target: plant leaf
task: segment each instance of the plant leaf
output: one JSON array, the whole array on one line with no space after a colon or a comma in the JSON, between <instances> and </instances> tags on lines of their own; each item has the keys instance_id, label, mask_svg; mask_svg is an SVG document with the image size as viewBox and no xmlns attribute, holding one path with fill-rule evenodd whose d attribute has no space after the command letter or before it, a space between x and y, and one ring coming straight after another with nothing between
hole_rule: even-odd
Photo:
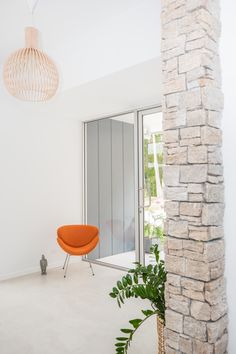
<instances>
[{"instance_id":1,"label":"plant leaf","mask_svg":"<svg viewBox=\"0 0 236 354\"><path fill-rule=\"evenodd\" d=\"M128 334L133 332L133 330L131 329L121 329L121 332Z\"/></svg>"},{"instance_id":2,"label":"plant leaf","mask_svg":"<svg viewBox=\"0 0 236 354\"><path fill-rule=\"evenodd\" d=\"M129 322L135 329L138 328L139 324L143 321L140 319L133 319L135 320L130 320Z\"/></svg>"},{"instance_id":3,"label":"plant leaf","mask_svg":"<svg viewBox=\"0 0 236 354\"><path fill-rule=\"evenodd\" d=\"M110 297L115 298L116 298L116 293L115 295L112 291L109 295Z\"/></svg>"}]
</instances>

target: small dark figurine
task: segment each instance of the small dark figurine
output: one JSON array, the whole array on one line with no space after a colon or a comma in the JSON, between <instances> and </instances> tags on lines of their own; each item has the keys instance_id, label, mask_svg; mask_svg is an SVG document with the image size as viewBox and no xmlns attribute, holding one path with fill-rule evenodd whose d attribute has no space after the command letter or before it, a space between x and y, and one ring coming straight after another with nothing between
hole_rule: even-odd
<instances>
[{"instance_id":1,"label":"small dark figurine","mask_svg":"<svg viewBox=\"0 0 236 354\"><path fill-rule=\"evenodd\" d=\"M42 257L40 261L41 273L42 275L46 275L47 274L46 269L48 264L47 260L43 254Z\"/></svg>"}]
</instances>

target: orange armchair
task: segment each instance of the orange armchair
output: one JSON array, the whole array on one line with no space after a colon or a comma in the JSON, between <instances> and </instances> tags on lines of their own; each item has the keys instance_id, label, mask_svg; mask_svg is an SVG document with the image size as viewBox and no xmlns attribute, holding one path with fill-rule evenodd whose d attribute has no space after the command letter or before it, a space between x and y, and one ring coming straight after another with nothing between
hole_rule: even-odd
<instances>
[{"instance_id":1,"label":"orange armchair","mask_svg":"<svg viewBox=\"0 0 236 354\"><path fill-rule=\"evenodd\" d=\"M75 255L79 256L84 255L88 255L97 245L99 241L99 231L97 227L90 225L66 225L58 228L57 233L57 241L60 246L67 254L64 264L63 269L65 269L64 277L66 277L67 271L68 266L71 255ZM91 263L89 263L93 276L94 274L93 269Z\"/></svg>"}]
</instances>

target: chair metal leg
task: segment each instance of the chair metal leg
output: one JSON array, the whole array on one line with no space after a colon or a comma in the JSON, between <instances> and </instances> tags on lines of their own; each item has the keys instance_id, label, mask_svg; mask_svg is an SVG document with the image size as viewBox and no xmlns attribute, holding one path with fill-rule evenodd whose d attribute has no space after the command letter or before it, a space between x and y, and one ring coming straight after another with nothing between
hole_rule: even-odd
<instances>
[{"instance_id":1,"label":"chair metal leg","mask_svg":"<svg viewBox=\"0 0 236 354\"><path fill-rule=\"evenodd\" d=\"M65 269L64 278L66 278L68 266L70 258L70 256L68 253L68 259L67 257L68 261L66 263Z\"/></svg>"},{"instance_id":2,"label":"chair metal leg","mask_svg":"<svg viewBox=\"0 0 236 354\"><path fill-rule=\"evenodd\" d=\"M64 264L62 269L64 270L65 268L66 263L69 255L67 253Z\"/></svg>"},{"instance_id":3,"label":"chair metal leg","mask_svg":"<svg viewBox=\"0 0 236 354\"><path fill-rule=\"evenodd\" d=\"M89 265L93 276L95 276L93 268L91 262L89 262ZM85 259L89 260L88 259L88 254L86 254L85 257Z\"/></svg>"},{"instance_id":4,"label":"chair metal leg","mask_svg":"<svg viewBox=\"0 0 236 354\"><path fill-rule=\"evenodd\" d=\"M89 261L90 268L93 276L95 275L93 269L92 265Z\"/></svg>"}]
</instances>

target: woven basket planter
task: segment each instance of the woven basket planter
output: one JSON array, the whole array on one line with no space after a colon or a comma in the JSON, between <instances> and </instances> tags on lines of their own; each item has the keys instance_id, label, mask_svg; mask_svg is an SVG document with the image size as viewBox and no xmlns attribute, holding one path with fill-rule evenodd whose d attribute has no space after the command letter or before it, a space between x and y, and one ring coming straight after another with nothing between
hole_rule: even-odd
<instances>
[{"instance_id":1,"label":"woven basket planter","mask_svg":"<svg viewBox=\"0 0 236 354\"><path fill-rule=\"evenodd\" d=\"M164 323L162 319L160 319L157 315L157 326L158 342L158 354L165 354L165 350L164 333Z\"/></svg>"}]
</instances>

